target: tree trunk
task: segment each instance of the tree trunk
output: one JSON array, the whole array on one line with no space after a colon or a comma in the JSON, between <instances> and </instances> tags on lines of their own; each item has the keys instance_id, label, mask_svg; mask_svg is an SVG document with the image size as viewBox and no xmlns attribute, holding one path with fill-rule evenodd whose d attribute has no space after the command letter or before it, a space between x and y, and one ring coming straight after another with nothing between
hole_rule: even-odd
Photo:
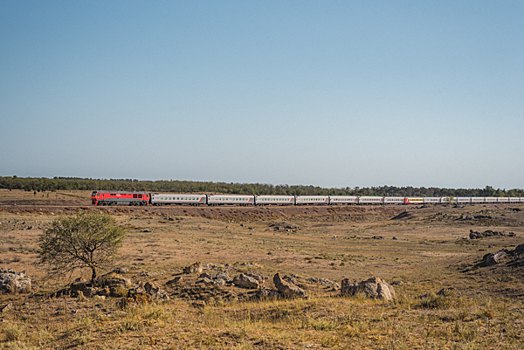
<instances>
[{"instance_id":1,"label":"tree trunk","mask_svg":"<svg viewBox=\"0 0 524 350\"><path fill-rule=\"evenodd\" d=\"M96 279L97 277L97 273L96 268L95 266L91 266L92 274L91 282L91 286L95 286Z\"/></svg>"}]
</instances>

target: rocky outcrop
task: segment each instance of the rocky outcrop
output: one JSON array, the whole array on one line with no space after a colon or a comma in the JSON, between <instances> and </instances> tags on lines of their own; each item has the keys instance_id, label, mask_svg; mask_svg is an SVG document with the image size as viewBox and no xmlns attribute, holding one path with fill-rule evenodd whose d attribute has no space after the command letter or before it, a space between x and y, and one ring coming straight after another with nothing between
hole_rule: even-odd
<instances>
[{"instance_id":1,"label":"rocky outcrop","mask_svg":"<svg viewBox=\"0 0 524 350\"><path fill-rule=\"evenodd\" d=\"M497 252L485 254L479 264L480 267L486 267L495 265L503 262L507 262L507 265L514 267L524 266L524 244L521 244L513 250L503 249Z\"/></svg>"},{"instance_id":2,"label":"rocky outcrop","mask_svg":"<svg viewBox=\"0 0 524 350\"><path fill-rule=\"evenodd\" d=\"M111 272L98 278L94 286L89 282L82 278L78 278L69 286L68 290L61 291L74 297L92 297L96 296L119 297L126 294L128 289L132 287L131 280L120 275L114 272Z\"/></svg>"},{"instance_id":3,"label":"rocky outcrop","mask_svg":"<svg viewBox=\"0 0 524 350\"><path fill-rule=\"evenodd\" d=\"M114 288L121 287L127 288L131 287L132 284L130 279L126 278L119 274L114 272L111 272L107 274L102 276L100 276L97 280L97 286L102 287Z\"/></svg>"},{"instance_id":4,"label":"rocky outcrop","mask_svg":"<svg viewBox=\"0 0 524 350\"><path fill-rule=\"evenodd\" d=\"M279 273L276 273L273 278L273 281L279 293L282 297L289 298L308 298L307 293L301 288L293 284L288 282L282 278Z\"/></svg>"},{"instance_id":5,"label":"rocky outcrop","mask_svg":"<svg viewBox=\"0 0 524 350\"><path fill-rule=\"evenodd\" d=\"M476 231L470 230L469 237L471 240L485 238L483 237L502 236L515 237L515 234L512 232L507 233L498 231L488 230L485 231L481 233Z\"/></svg>"},{"instance_id":6,"label":"rocky outcrop","mask_svg":"<svg viewBox=\"0 0 524 350\"><path fill-rule=\"evenodd\" d=\"M144 288L147 294L148 294L153 298L164 300L168 300L170 299L169 295L156 284L151 282L147 282L144 286Z\"/></svg>"},{"instance_id":7,"label":"rocky outcrop","mask_svg":"<svg viewBox=\"0 0 524 350\"><path fill-rule=\"evenodd\" d=\"M282 231L293 232L297 232L297 231L299 227L295 225L284 222L274 222L269 224L269 227L273 228L274 231Z\"/></svg>"},{"instance_id":8,"label":"rocky outcrop","mask_svg":"<svg viewBox=\"0 0 524 350\"><path fill-rule=\"evenodd\" d=\"M0 269L0 290L10 293L20 293L29 292L31 289L31 281L30 277L25 274L25 272L17 272L12 270Z\"/></svg>"},{"instance_id":9,"label":"rocky outcrop","mask_svg":"<svg viewBox=\"0 0 524 350\"><path fill-rule=\"evenodd\" d=\"M183 272L187 274L198 273L202 273L203 271L203 267L201 263L199 262L197 262L193 264L184 268L183 271Z\"/></svg>"},{"instance_id":10,"label":"rocky outcrop","mask_svg":"<svg viewBox=\"0 0 524 350\"><path fill-rule=\"evenodd\" d=\"M359 293L364 293L367 297L375 299L391 300L394 298L395 294L394 288L382 279L378 277L372 277L367 280L359 282L346 279L342 280L341 287L341 294L353 296Z\"/></svg>"},{"instance_id":11,"label":"rocky outcrop","mask_svg":"<svg viewBox=\"0 0 524 350\"><path fill-rule=\"evenodd\" d=\"M235 276L233 280L233 284L239 287L249 289L258 289L260 285L259 281L255 278L246 274L241 274L236 276Z\"/></svg>"},{"instance_id":12,"label":"rocky outcrop","mask_svg":"<svg viewBox=\"0 0 524 350\"><path fill-rule=\"evenodd\" d=\"M508 251L504 249L495 253L489 253L484 255L482 261L481 266L486 267L494 265L499 263L508 256L507 252Z\"/></svg>"}]
</instances>

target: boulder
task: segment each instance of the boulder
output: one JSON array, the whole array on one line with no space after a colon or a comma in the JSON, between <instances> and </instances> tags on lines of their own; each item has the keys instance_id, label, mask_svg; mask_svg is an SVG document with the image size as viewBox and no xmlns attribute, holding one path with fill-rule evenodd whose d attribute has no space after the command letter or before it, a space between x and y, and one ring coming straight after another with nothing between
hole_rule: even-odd
<instances>
[{"instance_id":1,"label":"boulder","mask_svg":"<svg viewBox=\"0 0 524 350\"><path fill-rule=\"evenodd\" d=\"M484 255L482 261L481 265L485 267L494 265L499 263L508 256L507 251L503 249L503 250L499 251L495 253L489 253Z\"/></svg>"},{"instance_id":2,"label":"boulder","mask_svg":"<svg viewBox=\"0 0 524 350\"><path fill-rule=\"evenodd\" d=\"M279 273L276 273L273 278L273 283L274 281L275 286L282 297L291 298L308 298L307 294L304 290L297 286L284 280Z\"/></svg>"},{"instance_id":3,"label":"boulder","mask_svg":"<svg viewBox=\"0 0 524 350\"><path fill-rule=\"evenodd\" d=\"M235 276L233 280L233 284L237 286L242 288L253 289L258 289L259 287L259 281L253 277L249 276L246 274L241 274L236 276Z\"/></svg>"},{"instance_id":4,"label":"boulder","mask_svg":"<svg viewBox=\"0 0 524 350\"><path fill-rule=\"evenodd\" d=\"M197 262L193 264L184 268L183 271L183 272L187 274L198 273L202 273L203 271L203 267L201 263L199 262Z\"/></svg>"},{"instance_id":5,"label":"boulder","mask_svg":"<svg viewBox=\"0 0 524 350\"><path fill-rule=\"evenodd\" d=\"M132 286L130 279L124 277L114 272L111 272L107 274L102 276L100 276L97 280L97 285L101 287L115 288L120 287L122 287L127 288Z\"/></svg>"},{"instance_id":6,"label":"boulder","mask_svg":"<svg viewBox=\"0 0 524 350\"><path fill-rule=\"evenodd\" d=\"M170 300L169 295L156 284L151 282L147 282L144 286L145 291L150 295L155 298L165 300Z\"/></svg>"},{"instance_id":7,"label":"boulder","mask_svg":"<svg viewBox=\"0 0 524 350\"><path fill-rule=\"evenodd\" d=\"M393 300L395 293L394 288L379 277L372 277L367 280L359 282L346 279L342 280L341 287L341 295L355 295L359 293L364 293L367 297L375 299Z\"/></svg>"},{"instance_id":8,"label":"boulder","mask_svg":"<svg viewBox=\"0 0 524 350\"><path fill-rule=\"evenodd\" d=\"M30 277L25 274L25 272L17 272L12 270L0 269L0 290L10 293L18 293L29 292L31 289L31 281Z\"/></svg>"}]
</instances>

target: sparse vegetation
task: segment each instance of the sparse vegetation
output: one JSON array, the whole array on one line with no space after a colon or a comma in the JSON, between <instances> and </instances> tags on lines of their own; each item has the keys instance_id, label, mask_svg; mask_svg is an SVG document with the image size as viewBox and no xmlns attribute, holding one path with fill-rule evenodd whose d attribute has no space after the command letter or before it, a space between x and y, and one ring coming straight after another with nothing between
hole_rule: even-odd
<instances>
[{"instance_id":1,"label":"sparse vegetation","mask_svg":"<svg viewBox=\"0 0 524 350\"><path fill-rule=\"evenodd\" d=\"M39 237L39 263L50 266L49 271L54 274L61 274L70 273L78 269L87 268L91 269L91 283L94 283L97 277L97 270L102 267L108 266L117 256L118 249L122 244L125 234L124 228L116 224L115 220L109 215L94 212L90 213L82 212L74 216L64 216L53 221L48 229Z\"/></svg>"},{"instance_id":2,"label":"sparse vegetation","mask_svg":"<svg viewBox=\"0 0 524 350\"><path fill-rule=\"evenodd\" d=\"M34 290L20 294L0 293L0 308L11 302L12 309L0 313L0 349L295 349L299 348L370 349L520 349L524 347L524 273L521 266L496 265L485 268L477 266L484 254L505 248L512 249L524 242L524 213L503 207L487 206L410 208L408 218L390 221L405 208L346 207L328 208L279 208L195 208L183 207L161 208L89 208L92 212L109 214L118 226L127 226L128 233L120 248L121 255L111 268L125 267L124 275L136 284L155 283L169 294L171 300L139 303L119 303L130 291L122 286L113 288L110 296L104 298L80 294L76 297L56 292L67 290L67 280L56 279L42 280L45 275L38 264L38 237L59 218L75 218L79 208L67 207L2 206L0 210L1 267L25 272L34 279ZM310 299L285 299L265 298L250 301L237 296L251 291L230 286L218 286L197 282L199 274L182 274L182 269L196 261L227 267L230 278L239 273L255 272L271 277L275 272L290 275L310 294ZM394 286L397 296L390 302L368 299L362 294L341 297L336 287L306 281L310 277L321 277L339 283L343 277L362 280L377 275ZM487 229L515 232L515 237L491 236L476 240L466 239L471 229L482 232ZM473 220L473 224L456 219L466 214L472 217L479 214L492 216L491 220ZM297 227L297 231L275 230L272 224L284 221ZM270 278L263 283L268 288L274 287ZM214 275L218 270L209 268L203 271ZM78 270L72 276L81 278L83 271Z\"/></svg>"}]
</instances>

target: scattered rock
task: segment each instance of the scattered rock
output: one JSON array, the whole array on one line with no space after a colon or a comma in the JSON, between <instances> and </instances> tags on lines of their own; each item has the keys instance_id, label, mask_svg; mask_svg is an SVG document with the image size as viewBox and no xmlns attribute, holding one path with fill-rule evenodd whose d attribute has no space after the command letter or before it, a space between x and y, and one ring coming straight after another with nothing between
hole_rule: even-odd
<instances>
[{"instance_id":1,"label":"scattered rock","mask_svg":"<svg viewBox=\"0 0 524 350\"><path fill-rule=\"evenodd\" d=\"M288 282L281 278L279 273L276 273L273 278L273 283L274 281L275 286L282 297L289 298L308 298L307 294L304 290L297 286L293 284Z\"/></svg>"},{"instance_id":2,"label":"scattered rock","mask_svg":"<svg viewBox=\"0 0 524 350\"><path fill-rule=\"evenodd\" d=\"M234 265L253 267L262 268L263 266L259 264L251 262L245 262L241 263L238 262L234 263Z\"/></svg>"},{"instance_id":3,"label":"scattered rock","mask_svg":"<svg viewBox=\"0 0 524 350\"><path fill-rule=\"evenodd\" d=\"M127 288L132 286L130 279L124 277L119 274L112 272L111 272L107 274L102 276L97 279L97 286L104 287L113 288L122 287Z\"/></svg>"},{"instance_id":4,"label":"scattered rock","mask_svg":"<svg viewBox=\"0 0 524 350\"><path fill-rule=\"evenodd\" d=\"M240 294L239 297L241 299L254 300L275 299L280 297L280 293L276 290L267 288L268 287L261 286L258 290Z\"/></svg>"},{"instance_id":5,"label":"scattered rock","mask_svg":"<svg viewBox=\"0 0 524 350\"><path fill-rule=\"evenodd\" d=\"M277 223L274 222L269 224L269 227L273 228L274 231L281 231L296 232L299 228L298 226L290 224L285 222L281 222Z\"/></svg>"},{"instance_id":6,"label":"scattered rock","mask_svg":"<svg viewBox=\"0 0 524 350\"><path fill-rule=\"evenodd\" d=\"M185 268L184 267L183 272L187 274L197 273L201 273L203 272L203 268L201 263L199 262L197 262Z\"/></svg>"},{"instance_id":7,"label":"scattered rock","mask_svg":"<svg viewBox=\"0 0 524 350\"><path fill-rule=\"evenodd\" d=\"M4 313L12 309L13 307L12 303L8 303L8 304L4 306L1 309L0 307L0 312Z\"/></svg>"},{"instance_id":8,"label":"scattered rock","mask_svg":"<svg viewBox=\"0 0 524 350\"><path fill-rule=\"evenodd\" d=\"M489 253L484 255L482 261L481 266L488 267L486 266L491 266L499 263L508 256L507 251L504 249L495 253Z\"/></svg>"},{"instance_id":9,"label":"scattered rock","mask_svg":"<svg viewBox=\"0 0 524 350\"><path fill-rule=\"evenodd\" d=\"M507 265L514 267L524 266L524 243L512 250L503 249L497 252L485 254L479 264L480 267L485 267L495 265L505 261L508 261Z\"/></svg>"},{"instance_id":10,"label":"scattered rock","mask_svg":"<svg viewBox=\"0 0 524 350\"><path fill-rule=\"evenodd\" d=\"M151 282L147 282L144 286L144 288L148 294L155 298L164 300L168 300L170 299L168 294L157 285L156 284Z\"/></svg>"},{"instance_id":11,"label":"scattered rock","mask_svg":"<svg viewBox=\"0 0 524 350\"><path fill-rule=\"evenodd\" d=\"M260 284L258 280L255 278L246 274L242 274L235 276L233 280L233 284L237 286L242 288L253 289L258 289Z\"/></svg>"},{"instance_id":12,"label":"scattered rock","mask_svg":"<svg viewBox=\"0 0 524 350\"><path fill-rule=\"evenodd\" d=\"M379 277L372 277L367 280L359 282L353 281L346 279L342 280L341 287L341 295L351 295L353 296L359 293L364 293L367 297L377 299L391 300L394 298L395 294L394 288Z\"/></svg>"},{"instance_id":13,"label":"scattered rock","mask_svg":"<svg viewBox=\"0 0 524 350\"><path fill-rule=\"evenodd\" d=\"M117 274L123 274L128 272L129 270L130 269L120 267L115 269L111 272L113 272Z\"/></svg>"},{"instance_id":14,"label":"scattered rock","mask_svg":"<svg viewBox=\"0 0 524 350\"><path fill-rule=\"evenodd\" d=\"M507 234L504 232L497 231L487 230L482 233L477 232L472 230L470 230L469 237L471 240L494 236L504 236L515 237L515 233L511 232Z\"/></svg>"},{"instance_id":15,"label":"scattered rock","mask_svg":"<svg viewBox=\"0 0 524 350\"><path fill-rule=\"evenodd\" d=\"M312 277L305 280L312 283L314 283L319 284L325 286L332 286L338 288L340 288L340 286L338 283L331 281L327 279L321 278Z\"/></svg>"},{"instance_id":16,"label":"scattered rock","mask_svg":"<svg viewBox=\"0 0 524 350\"><path fill-rule=\"evenodd\" d=\"M25 272L17 272L10 269L0 269L0 290L10 293L20 293L29 292L31 289L31 281L30 277L25 274Z\"/></svg>"}]
</instances>

